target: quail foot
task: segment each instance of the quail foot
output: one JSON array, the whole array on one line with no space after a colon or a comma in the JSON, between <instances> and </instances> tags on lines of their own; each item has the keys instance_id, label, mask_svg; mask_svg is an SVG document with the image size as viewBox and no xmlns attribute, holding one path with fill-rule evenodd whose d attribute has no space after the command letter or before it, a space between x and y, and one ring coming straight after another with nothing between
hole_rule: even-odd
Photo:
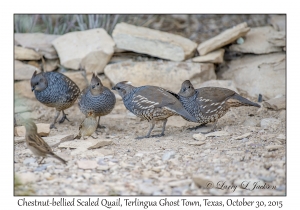
<instances>
[{"instance_id":1,"label":"quail foot","mask_svg":"<svg viewBox=\"0 0 300 210\"><path fill-rule=\"evenodd\" d=\"M209 123L214 123L212 130L204 133L208 133L215 130L218 119L219 119L227 113L231 107L247 106L251 106L260 107L260 105L256 103L252 102L236 93L236 92L229 89L217 87L206 87L195 89L189 80L185 80L182 84L180 91L177 96L177 97L181 102L186 110L193 116L198 120L196 121L202 125Z\"/></svg>"},{"instance_id":2,"label":"quail foot","mask_svg":"<svg viewBox=\"0 0 300 210\"><path fill-rule=\"evenodd\" d=\"M55 123L61 111L63 115L59 122L59 123L63 123L67 119L69 121L66 114L65 114L64 110L72 106L76 100L80 93L80 89L71 79L64 75L60 73L56 72L43 72L39 73L39 74L35 71L31 79L31 87L34 92L36 99L43 104L49 107L54 107L56 110L56 114L53 122L49 128L55 128Z\"/></svg>"},{"instance_id":3,"label":"quail foot","mask_svg":"<svg viewBox=\"0 0 300 210\"><path fill-rule=\"evenodd\" d=\"M112 89L117 91L120 95L126 108L131 112L137 116L150 122L150 128L146 136L138 137L136 139L149 138L152 131L157 121L163 121L163 125L161 134L152 136L153 137L157 137L164 136L165 128L167 122L167 118L174 115L179 115L191 121L197 122L196 121L195 117L191 116L184 108L178 99L173 95L164 89L160 87L152 86L146 86L136 87L132 86L129 82L125 81L116 84Z\"/></svg>"},{"instance_id":4,"label":"quail foot","mask_svg":"<svg viewBox=\"0 0 300 210\"><path fill-rule=\"evenodd\" d=\"M45 157L50 156L51 156L57 159L63 163L65 164L68 162L63 159L55 154L53 152L50 146L38 135L37 131L37 127L35 123L31 120L27 119L29 120L23 120L22 124L24 125L26 130L25 139L26 144L29 149L34 155L38 157L42 157L42 160L38 163L41 164Z\"/></svg>"}]
</instances>

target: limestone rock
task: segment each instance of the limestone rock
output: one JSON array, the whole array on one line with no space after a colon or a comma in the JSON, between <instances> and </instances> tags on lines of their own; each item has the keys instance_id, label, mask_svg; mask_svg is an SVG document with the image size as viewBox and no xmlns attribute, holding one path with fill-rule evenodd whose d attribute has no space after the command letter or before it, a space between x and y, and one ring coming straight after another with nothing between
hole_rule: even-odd
<instances>
[{"instance_id":1,"label":"limestone rock","mask_svg":"<svg viewBox=\"0 0 300 210\"><path fill-rule=\"evenodd\" d=\"M218 87L230 89L238 93L240 92L236 89L235 83L231 80L209 80L204 82L198 86L194 86L195 88L208 87Z\"/></svg>"},{"instance_id":2,"label":"limestone rock","mask_svg":"<svg viewBox=\"0 0 300 210\"><path fill-rule=\"evenodd\" d=\"M40 123L38 123L36 124L37 128L37 133L41 136L48 136L50 132L50 124ZM25 136L26 132L25 126L16 126L14 129L15 136L21 137Z\"/></svg>"},{"instance_id":3,"label":"limestone rock","mask_svg":"<svg viewBox=\"0 0 300 210\"><path fill-rule=\"evenodd\" d=\"M49 71L53 71L57 69L59 64L60 64L59 61L59 59L44 59L43 62L43 67L44 71L49 72Z\"/></svg>"},{"instance_id":4,"label":"limestone rock","mask_svg":"<svg viewBox=\"0 0 300 210\"><path fill-rule=\"evenodd\" d=\"M115 43L105 30L101 28L91 29L91 30L71 32L63 35L52 42L59 55L61 65L65 66L64 67L76 70L83 68L88 72L93 72L102 73L104 68L109 61L114 52L114 47Z\"/></svg>"},{"instance_id":5,"label":"limestone rock","mask_svg":"<svg viewBox=\"0 0 300 210\"><path fill-rule=\"evenodd\" d=\"M211 63L223 63L224 59L223 60L225 50L224 49L221 49L214 51L202 56L199 56L192 59L193 62Z\"/></svg>"},{"instance_id":6,"label":"limestone rock","mask_svg":"<svg viewBox=\"0 0 300 210\"><path fill-rule=\"evenodd\" d=\"M206 54L222 47L233 42L239 38L247 34L247 33L250 29L247 25L246 21L232 28L228 29L220 34L206 41L201 43L197 48L198 51L201 56L206 55Z\"/></svg>"},{"instance_id":7,"label":"limestone rock","mask_svg":"<svg viewBox=\"0 0 300 210\"><path fill-rule=\"evenodd\" d=\"M118 48L146 54L157 57L174 61L182 61L189 58L194 54L197 44L193 42L186 38L173 34L143 27L136 26L125 23L120 23L116 25L116 26L112 34L114 40Z\"/></svg>"},{"instance_id":8,"label":"limestone rock","mask_svg":"<svg viewBox=\"0 0 300 210\"><path fill-rule=\"evenodd\" d=\"M15 94L21 97L27 98L30 99L35 99L35 95L34 94L31 90L30 80L24 80L22 81L14 82L14 88Z\"/></svg>"},{"instance_id":9,"label":"limestone rock","mask_svg":"<svg viewBox=\"0 0 300 210\"><path fill-rule=\"evenodd\" d=\"M193 137L195 139L198 141L202 141L206 139L205 135L201 133L197 133L199 134L194 134Z\"/></svg>"},{"instance_id":10,"label":"limestone rock","mask_svg":"<svg viewBox=\"0 0 300 210\"><path fill-rule=\"evenodd\" d=\"M286 107L286 98L285 96L281 96L281 97L271 99L267 101L264 101L263 104L264 107L269 108L275 110L285 109Z\"/></svg>"},{"instance_id":11,"label":"limestone rock","mask_svg":"<svg viewBox=\"0 0 300 210\"><path fill-rule=\"evenodd\" d=\"M14 58L18 60L39 60L41 59L41 55L33 50L32 49L22 48L24 47L15 46L14 49L14 53L15 57Z\"/></svg>"},{"instance_id":12,"label":"limestone rock","mask_svg":"<svg viewBox=\"0 0 300 210\"><path fill-rule=\"evenodd\" d=\"M277 150L284 147L282 146L284 145L271 145L264 147L269 151L273 151Z\"/></svg>"},{"instance_id":13,"label":"limestone rock","mask_svg":"<svg viewBox=\"0 0 300 210\"><path fill-rule=\"evenodd\" d=\"M38 179L38 178L37 174L36 174L32 172L27 172L25 173L18 173L16 174L22 184L33 183L37 181Z\"/></svg>"},{"instance_id":14,"label":"limestone rock","mask_svg":"<svg viewBox=\"0 0 300 210\"><path fill-rule=\"evenodd\" d=\"M82 90L88 86L87 82L84 77L83 75L83 71L66 71L68 72L63 72L63 74L70 78L73 81L77 84L80 89L81 90ZM90 82L89 80L88 82Z\"/></svg>"},{"instance_id":15,"label":"limestone rock","mask_svg":"<svg viewBox=\"0 0 300 210\"><path fill-rule=\"evenodd\" d=\"M40 70L39 69L31 65L25 64L23 62L16 60L15 59L14 80L26 80L31 79L32 76L35 71L37 71L39 74ZM30 84L29 85L30 87Z\"/></svg>"},{"instance_id":16,"label":"limestone rock","mask_svg":"<svg viewBox=\"0 0 300 210\"><path fill-rule=\"evenodd\" d=\"M273 118L264 118L266 119L262 119L261 122L261 127L265 129L271 128L275 128L274 129L278 126L280 125L281 121L277 119Z\"/></svg>"},{"instance_id":17,"label":"limestone rock","mask_svg":"<svg viewBox=\"0 0 300 210\"><path fill-rule=\"evenodd\" d=\"M280 31L286 31L286 15L271 15L270 19L269 20L270 24L272 25L275 30Z\"/></svg>"},{"instance_id":18,"label":"limestone rock","mask_svg":"<svg viewBox=\"0 0 300 210\"><path fill-rule=\"evenodd\" d=\"M88 160L80 160L78 161L77 162L78 168L85 169L93 169L97 168L98 165L96 161Z\"/></svg>"},{"instance_id":19,"label":"limestone rock","mask_svg":"<svg viewBox=\"0 0 300 210\"><path fill-rule=\"evenodd\" d=\"M213 187L214 185L214 183L212 179L208 177L206 177L202 175L194 175L192 178L192 179L197 186L200 187L206 188L210 189L212 184Z\"/></svg>"},{"instance_id":20,"label":"limestone rock","mask_svg":"<svg viewBox=\"0 0 300 210\"><path fill-rule=\"evenodd\" d=\"M264 54L274 52L278 52L282 51L282 47L284 47L286 42L286 37L285 32L279 32L274 29L270 26L264 26L266 27L261 27L253 28L249 31L245 37L245 42L242 44L235 44L230 46L229 49L232 51L246 53L260 54Z\"/></svg>"},{"instance_id":21,"label":"limestone rock","mask_svg":"<svg viewBox=\"0 0 300 210\"><path fill-rule=\"evenodd\" d=\"M207 134L205 134L206 139L208 137L212 137L216 136L217 137L230 135L228 132L224 131L214 131L216 132L212 132Z\"/></svg>"},{"instance_id":22,"label":"limestone rock","mask_svg":"<svg viewBox=\"0 0 300 210\"><path fill-rule=\"evenodd\" d=\"M194 86L202 82L213 79L216 79L216 77L213 64L195 63L180 62L162 61L158 61L136 62L129 61L127 62L118 63L107 65L104 71L106 75L113 84L115 84L121 81L131 81L134 86L143 86L144 84L158 86L177 92L180 90L182 82L185 80L191 80Z\"/></svg>"},{"instance_id":23,"label":"limestone rock","mask_svg":"<svg viewBox=\"0 0 300 210\"><path fill-rule=\"evenodd\" d=\"M39 33L15 33L14 36L16 45L19 45L25 48L30 48L43 55L45 58L52 59L58 58L57 53L53 46L51 42L57 38L61 36L59 35L54 35Z\"/></svg>"},{"instance_id":24,"label":"limestone rock","mask_svg":"<svg viewBox=\"0 0 300 210\"><path fill-rule=\"evenodd\" d=\"M264 98L268 99L276 97L278 95L285 95L285 89L286 57L285 53L271 53L273 54L261 55L248 55L236 60L233 60L227 63L229 70L224 70L220 77L223 79L231 79L235 82L236 87L246 92L250 96L254 97L258 97L258 94L262 94Z\"/></svg>"}]
</instances>

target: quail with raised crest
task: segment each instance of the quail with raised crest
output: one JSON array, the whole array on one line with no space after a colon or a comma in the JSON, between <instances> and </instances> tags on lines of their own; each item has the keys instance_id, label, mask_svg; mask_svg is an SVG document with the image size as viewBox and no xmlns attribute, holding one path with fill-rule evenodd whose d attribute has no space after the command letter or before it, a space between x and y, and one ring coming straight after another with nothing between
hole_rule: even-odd
<instances>
[{"instance_id":1,"label":"quail with raised crest","mask_svg":"<svg viewBox=\"0 0 300 210\"><path fill-rule=\"evenodd\" d=\"M39 74L35 71L31 79L31 87L34 92L36 99L43 104L49 107L54 107L57 112L53 122L49 128L55 128L55 123L61 111L63 115L59 122L59 123L63 123L67 119L69 121L66 114L65 114L64 110L72 106L76 100L80 93L79 87L69 78L63 74L56 72L43 72L39 73Z\"/></svg>"},{"instance_id":2,"label":"quail with raised crest","mask_svg":"<svg viewBox=\"0 0 300 210\"><path fill-rule=\"evenodd\" d=\"M145 119L149 122L151 122L150 128L146 136L142 137L137 137L137 139L148 138L150 137L150 134L154 127L156 121L163 121L163 125L161 134L157 135L153 135L152 137L159 137L164 135L165 127L167 122L167 118L174 115L179 115L183 117L188 120L196 122L196 119L186 111L178 99L173 95L166 90L160 87L152 86L146 86L136 87L132 86L128 81L124 81L116 84L112 89L117 91L120 95L126 108L131 112L140 118Z\"/></svg>"},{"instance_id":3,"label":"quail with raised crest","mask_svg":"<svg viewBox=\"0 0 300 210\"><path fill-rule=\"evenodd\" d=\"M38 163L41 164L45 157L50 156L51 156L57 159L63 163L65 164L68 162L63 159L55 154L53 152L50 146L38 135L37 131L37 127L35 123L31 120L27 119L29 120L23 120L22 124L24 125L26 130L25 139L26 144L29 149L34 155L38 157L42 157L42 160Z\"/></svg>"},{"instance_id":4,"label":"quail with raised crest","mask_svg":"<svg viewBox=\"0 0 300 210\"><path fill-rule=\"evenodd\" d=\"M229 89L217 87L203 87L196 90L188 79L182 83L180 91L177 96L187 111L193 116L194 116L201 125L209 123L214 123L213 127L211 131L215 130L218 119L219 119L226 114L228 110L232 107L247 106L251 106L260 107L260 105L249 100L241 96L234 91Z\"/></svg>"},{"instance_id":5,"label":"quail with raised crest","mask_svg":"<svg viewBox=\"0 0 300 210\"><path fill-rule=\"evenodd\" d=\"M87 116L88 112L89 111L93 111L96 117L99 117L98 120L98 128L101 128L99 122L100 124L100 117L108 114L112 111L115 105L116 101L116 99L114 93L102 84L100 78L99 80L98 76L93 73L93 74L90 85L85 89L83 90L78 99L78 104L80 109L83 114Z\"/></svg>"}]
</instances>

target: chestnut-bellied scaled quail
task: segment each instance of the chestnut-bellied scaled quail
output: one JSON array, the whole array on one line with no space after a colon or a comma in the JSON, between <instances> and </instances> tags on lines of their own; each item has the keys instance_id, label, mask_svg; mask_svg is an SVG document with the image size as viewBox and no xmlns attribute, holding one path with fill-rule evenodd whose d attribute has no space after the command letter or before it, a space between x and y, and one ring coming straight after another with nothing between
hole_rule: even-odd
<instances>
[{"instance_id":1,"label":"chestnut-bellied scaled quail","mask_svg":"<svg viewBox=\"0 0 300 210\"><path fill-rule=\"evenodd\" d=\"M154 127L156 121L163 121L163 125L161 134L157 135L153 135L153 137L159 137L164 135L165 127L167 122L167 118L174 115L179 115L188 120L196 122L196 119L187 112L177 98L166 90L160 87L152 86L146 86L136 87L132 86L129 82L125 81L116 84L112 89L118 91L123 100L125 107L131 112L140 118L145 119L151 122L150 128L146 136L142 137L137 137L137 139L148 138L150 137L150 134Z\"/></svg>"},{"instance_id":2,"label":"chestnut-bellied scaled quail","mask_svg":"<svg viewBox=\"0 0 300 210\"><path fill-rule=\"evenodd\" d=\"M256 103L252 102L236 93L235 91L229 89L217 87L203 87L196 90L188 79L182 83L181 89L177 96L185 108L190 114L196 118L198 123L203 124L214 122L213 127L211 131L215 130L218 119L222 117L228 111L230 107L251 106L260 107L260 105Z\"/></svg>"},{"instance_id":3,"label":"chestnut-bellied scaled quail","mask_svg":"<svg viewBox=\"0 0 300 210\"><path fill-rule=\"evenodd\" d=\"M36 99L48 107L55 107L57 112L53 122L49 128L55 128L55 123L62 110L63 115L59 123L63 123L65 119L69 121L66 116L64 110L72 106L76 100L80 93L80 89L71 79L64 75L60 73L56 72L43 72L39 73L39 74L35 71L31 79L31 87L34 92Z\"/></svg>"},{"instance_id":4,"label":"chestnut-bellied scaled quail","mask_svg":"<svg viewBox=\"0 0 300 210\"><path fill-rule=\"evenodd\" d=\"M99 116L98 122L98 126L100 129L99 121L100 123L100 117L109 114L113 109L115 105L116 101L116 99L114 93L102 84L99 78L93 72L93 74L90 85L85 89L83 90L78 99L78 104L80 109L83 114L87 116L88 112L89 111L93 111L95 115L95 116Z\"/></svg>"},{"instance_id":5,"label":"chestnut-bellied scaled quail","mask_svg":"<svg viewBox=\"0 0 300 210\"><path fill-rule=\"evenodd\" d=\"M45 157L50 156L51 156L57 159L63 163L65 164L68 162L63 159L55 154L53 152L50 146L38 135L37 131L37 127L35 123L32 120L28 119L27 120L23 120L22 123L25 127L26 130L25 139L26 144L29 149L34 155L38 157L42 157L42 160L38 163L41 164Z\"/></svg>"},{"instance_id":6,"label":"chestnut-bellied scaled quail","mask_svg":"<svg viewBox=\"0 0 300 210\"><path fill-rule=\"evenodd\" d=\"M81 124L80 123L79 130L79 134L73 139L80 139L82 136L83 140L85 136L92 136L94 138L92 135L96 130L97 129L98 121L97 122L96 117L94 111L87 111L87 115Z\"/></svg>"}]
</instances>

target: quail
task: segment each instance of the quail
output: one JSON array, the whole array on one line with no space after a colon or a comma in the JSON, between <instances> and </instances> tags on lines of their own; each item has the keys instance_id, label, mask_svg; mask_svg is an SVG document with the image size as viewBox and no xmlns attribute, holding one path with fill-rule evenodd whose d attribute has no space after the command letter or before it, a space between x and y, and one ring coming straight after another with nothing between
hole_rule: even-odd
<instances>
[{"instance_id":1,"label":"quail","mask_svg":"<svg viewBox=\"0 0 300 210\"><path fill-rule=\"evenodd\" d=\"M79 128L79 134L73 139L80 139L82 136L83 140L85 136L90 136L95 132L97 128L98 122L96 119L96 117L94 111L87 111L87 115L86 117L80 125Z\"/></svg>"},{"instance_id":2,"label":"quail","mask_svg":"<svg viewBox=\"0 0 300 210\"><path fill-rule=\"evenodd\" d=\"M65 119L69 121L66 114L65 114L64 110L72 106L76 100L80 93L80 89L71 79L64 75L60 73L56 72L43 72L39 73L39 74L35 71L31 79L31 87L34 92L36 99L43 104L47 106L56 108L57 112L53 122L49 128L55 128L55 123L61 111L63 115L59 122L60 123L64 123Z\"/></svg>"},{"instance_id":3,"label":"quail","mask_svg":"<svg viewBox=\"0 0 300 210\"><path fill-rule=\"evenodd\" d=\"M37 127L35 123L31 120L23 120L22 124L25 126L26 132L25 137L25 141L27 146L35 156L40 157L42 157L42 160L38 163L41 164L45 157L49 155L57 159L63 163L65 164L68 162L63 159L55 154L53 152L50 146L38 135L37 131Z\"/></svg>"},{"instance_id":4,"label":"quail","mask_svg":"<svg viewBox=\"0 0 300 210\"><path fill-rule=\"evenodd\" d=\"M149 122L151 122L150 128L146 136L138 137L136 139L149 138L150 134L154 127L156 121L163 121L163 125L161 134L157 135L153 135L153 137L157 137L164 136L165 127L167 122L167 118L174 115L179 115L183 117L188 120L196 122L196 119L187 112L177 98L166 90L160 87L152 86L146 86L136 87L132 86L129 82L125 81L116 84L112 89L117 91L120 95L126 108L131 112L140 118L145 119Z\"/></svg>"},{"instance_id":5,"label":"quail","mask_svg":"<svg viewBox=\"0 0 300 210\"><path fill-rule=\"evenodd\" d=\"M205 133L208 133L215 130L218 119L226 114L230 107L251 106L260 107L260 105L256 103L252 102L236 93L235 91L229 89L217 87L203 87L196 90L188 79L182 83L180 91L177 96L187 111L193 116L194 116L201 125L209 123L214 123L212 130Z\"/></svg>"},{"instance_id":6,"label":"quail","mask_svg":"<svg viewBox=\"0 0 300 210\"><path fill-rule=\"evenodd\" d=\"M83 90L78 99L78 104L80 109L83 114L87 116L88 111L93 111L98 118L98 128L101 128L99 122L100 124L100 117L108 114L112 111L114 107L116 102L116 98L114 93L109 89L103 85L97 75L93 73L90 85L87 88Z\"/></svg>"}]
</instances>

